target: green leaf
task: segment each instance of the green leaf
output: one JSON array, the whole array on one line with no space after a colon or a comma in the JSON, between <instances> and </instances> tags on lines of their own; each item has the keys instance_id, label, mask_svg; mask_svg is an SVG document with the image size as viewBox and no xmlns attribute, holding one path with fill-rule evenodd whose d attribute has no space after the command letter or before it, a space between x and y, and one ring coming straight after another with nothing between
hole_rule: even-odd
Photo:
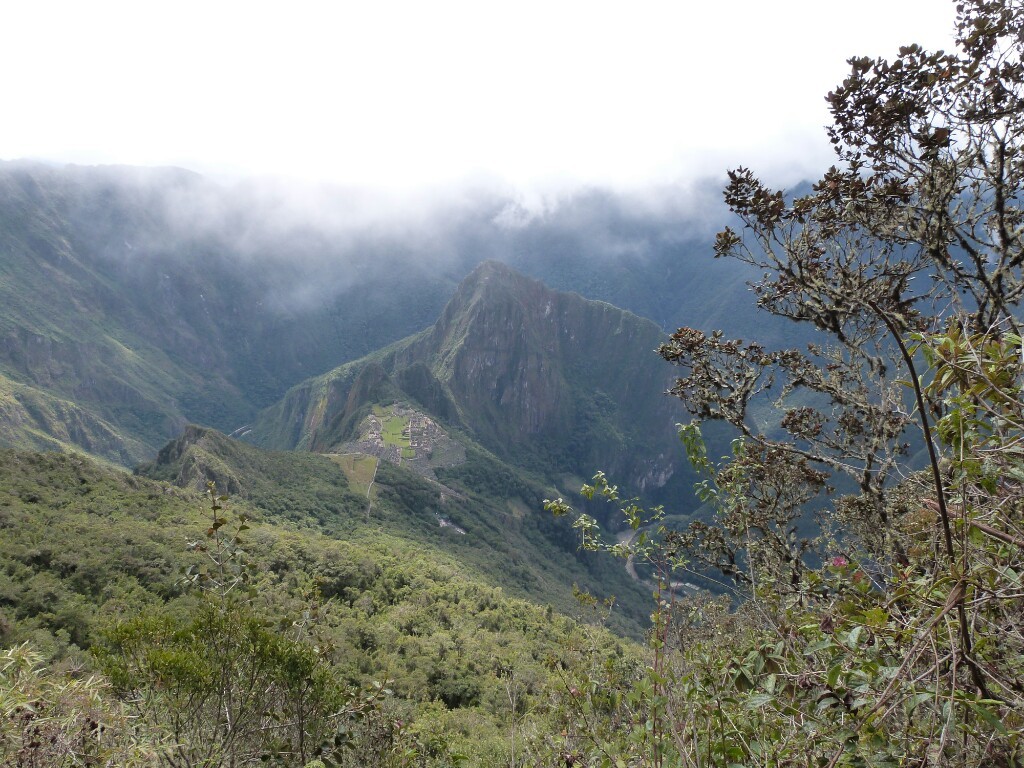
<instances>
[{"instance_id":1,"label":"green leaf","mask_svg":"<svg viewBox=\"0 0 1024 768\"><path fill-rule=\"evenodd\" d=\"M992 728L1001 735L1007 735L1007 731L1005 726L999 717L987 707L979 701L966 701L967 704L971 711L978 715Z\"/></svg>"},{"instance_id":2,"label":"green leaf","mask_svg":"<svg viewBox=\"0 0 1024 768\"><path fill-rule=\"evenodd\" d=\"M747 709L758 709L763 707L776 699L773 695L765 693L760 693L748 696L743 706Z\"/></svg>"},{"instance_id":3,"label":"green leaf","mask_svg":"<svg viewBox=\"0 0 1024 768\"><path fill-rule=\"evenodd\" d=\"M864 613L864 618L867 625L874 627L883 627L889 621L889 615L886 611L879 607L875 607Z\"/></svg>"},{"instance_id":4,"label":"green leaf","mask_svg":"<svg viewBox=\"0 0 1024 768\"><path fill-rule=\"evenodd\" d=\"M834 647L834 641L830 638L825 638L811 644L804 649L804 655L811 655L830 648Z\"/></svg>"},{"instance_id":5,"label":"green leaf","mask_svg":"<svg viewBox=\"0 0 1024 768\"><path fill-rule=\"evenodd\" d=\"M827 676L827 684L830 688L834 688L836 686L842 671L842 664L837 664L829 669Z\"/></svg>"},{"instance_id":6,"label":"green leaf","mask_svg":"<svg viewBox=\"0 0 1024 768\"><path fill-rule=\"evenodd\" d=\"M846 644L852 648L856 648L859 642L860 637L863 632L864 627L859 625L851 629L846 638Z\"/></svg>"},{"instance_id":7,"label":"green leaf","mask_svg":"<svg viewBox=\"0 0 1024 768\"><path fill-rule=\"evenodd\" d=\"M934 699L934 694L929 692L924 692L915 694L907 699L905 703L908 712L912 711L919 705Z\"/></svg>"}]
</instances>

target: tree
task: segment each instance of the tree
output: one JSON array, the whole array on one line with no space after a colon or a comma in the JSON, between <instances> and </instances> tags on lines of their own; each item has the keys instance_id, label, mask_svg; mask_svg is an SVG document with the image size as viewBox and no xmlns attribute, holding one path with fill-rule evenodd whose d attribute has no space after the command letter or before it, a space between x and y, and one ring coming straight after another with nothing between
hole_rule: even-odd
<instances>
[{"instance_id":1,"label":"tree","mask_svg":"<svg viewBox=\"0 0 1024 768\"><path fill-rule=\"evenodd\" d=\"M913 350L936 339L944 327L972 335L1019 334L1017 311L1024 289L1021 196L1024 149L1024 3L979 1L958 4L958 53L928 52L915 45L903 47L897 60L852 58L850 76L828 98L834 120L829 132L840 161L814 187L812 194L787 202L784 192L767 188L746 168L732 172L724 197L743 222L743 237L729 227L716 238L716 257L738 258L766 274L754 287L762 309L814 327L826 340L806 350L772 351L681 328L661 350L664 358L687 369L674 390L698 419L722 419L735 426L759 452L773 452L772 465L788 464L805 476L799 483L814 493L826 484L803 463L845 472L857 482L860 494L847 515L875 557L906 558L890 517L889 488L907 468L906 428L919 419L934 470L935 491L947 560L954 561L951 518L928 419L947 410L938 390L922 392ZM769 438L751 423L750 413L760 394L782 383L776 404L783 416ZM773 498L771 509L788 508L792 520L800 504L781 505ZM908 377L916 391L909 401L900 377Z\"/></svg>"},{"instance_id":2,"label":"tree","mask_svg":"<svg viewBox=\"0 0 1024 768\"><path fill-rule=\"evenodd\" d=\"M747 599L733 618L702 622L704 640L672 631L706 613L692 606L660 618L660 647L674 649L659 675L662 711L688 714L665 718L681 763L795 765L1019 765L1024 757L1024 606L1019 575L1024 567L1024 420L1020 302L1024 293L1024 62L1024 4L1017 0L962 0L957 7L957 50L949 54L906 45L895 60L852 58L850 76L828 96L837 163L802 197L769 188L745 167L731 172L724 198L743 226L719 233L714 255L753 265L764 277L753 286L760 308L814 329L816 340L804 349L776 349L683 327L672 336L660 354L683 370L673 390L694 417L683 433L696 465L705 472L704 497L717 508L717 520L663 533L660 552L716 567L739 584ZM716 463L705 454L698 429L706 421L725 421L739 433L730 456ZM801 539L800 520L813 499L825 506L823 535ZM693 704L711 694L721 703L715 712ZM852 492L833 501L836 485ZM739 621L745 631L719 631Z\"/></svg>"},{"instance_id":3,"label":"tree","mask_svg":"<svg viewBox=\"0 0 1024 768\"><path fill-rule=\"evenodd\" d=\"M852 58L850 76L828 98L834 121L829 133L840 161L813 187L813 193L788 202L784 191L768 189L746 168L731 172L724 198L743 223L742 236L729 227L717 236L716 257L735 258L759 269L766 276L754 286L761 309L815 327L824 341L805 350L772 351L683 328L662 348L662 357L687 369L674 388L696 418L727 420L749 439L768 445L750 417L761 394L778 387L783 416L771 442L786 452L851 476L861 492L863 519L872 530L889 531L884 492L906 464L905 431L912 422L900 377L912 375L903 348L913 334L937 332L954 319L975 334L999 328L1019 333L1015 311L1024 289L1020 198L1024 120L1021 55L1024 3L1010 2L968 2L958 5L958 53L927 52L915 45L903 47L897 60ZM894 543L884 535L875 547L884 552Z\"/></svg>"},{"instance_id":4,"label":"tree","mask_svg":"<svg viewBox=\"0 0 1024 768\"><path fill-rule=\"evenodd\" d=\"M378 703L391 692L379 684L367 692L349 690L337 677L330 660L331 642L317 634L318 605L311 603L298 621L271 622L256 601L255 567L246 550L243 534L249 527L243 513L230 533L223 505L227 496L218 496L213 482L207 484L210 522L204 536L189 545L202 558L199 564L184 569L184 583L199 587L203 591L187 617L164 606L109 628L92 651L116 690L127 696L135 716L167 746L159 753L159 763L170 768L183 768L264 764L302 766L315 757L342 759L362 718L377 715Z\"/></svg>"}]
</instances>

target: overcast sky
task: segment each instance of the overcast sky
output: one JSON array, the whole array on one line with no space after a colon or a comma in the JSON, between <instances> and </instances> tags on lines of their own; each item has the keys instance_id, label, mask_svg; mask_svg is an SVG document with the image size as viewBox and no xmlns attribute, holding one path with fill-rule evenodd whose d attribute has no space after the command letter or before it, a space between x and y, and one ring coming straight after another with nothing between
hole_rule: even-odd
<instances>
[{"instance_id":1,"label":"overcast sky","mask_svg":"<svg viewBox=\"0 0 1024 768\"><path fill-rule=\"evenodd\" d=\"M497 181L523 186L595 184L629 187L684 182L743 163L786 183L821 170L831 158L822 127L829 120L823 96L845 76L850 55L891 55L906 41L948 50L952 40L953 4L944 0L714 0L665 2L576 0L286 2L22 0L3 3L0 12L0 69L3 73L0 159L37 158L69 162L183 166L209 173L268 175L390 187Z\"/></svg>"}]
</instances>

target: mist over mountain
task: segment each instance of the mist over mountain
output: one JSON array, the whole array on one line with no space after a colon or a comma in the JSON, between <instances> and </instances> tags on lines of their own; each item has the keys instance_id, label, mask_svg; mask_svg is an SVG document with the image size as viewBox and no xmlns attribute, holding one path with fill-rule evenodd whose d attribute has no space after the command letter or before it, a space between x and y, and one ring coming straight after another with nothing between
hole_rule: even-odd
<instances>
[{"instance_id":1,"label":"mist over mountain","mask_svg":"<svg viewBox=\"0 0 1024 768\"><path fill-rule=\"evenodd\" d=\"M593 600L614 630L638 638L648 625L650 570L582 550L573 520L546 512L545 498L570 497L599 469L646 504L666 503L675 524L699 512L675 423L685 418L680 402L666 395L675 373L655 352L673 326L754 328L757 315L738 311L748 275L709 257L720 207L701 193L651 199L592 189L553 199L519 199L495 190L448 190L433 199L366 198L360 191L217 182L180 169L87 168L4 163L0 175L0 469L18 480L2 515L17 581L0 601L0 638L19 643L32 631L55 656L82 654L98 637L99 614L189 602L180 574L200 552L185 543L223 527L220 502L243 513L237 530L252 541L260 583L308 594L344 605L344 624L332 628L355 683L401 671L398 695L459 710L479 707L487 690L507 695L502 670L486 671L508 651L509 626L526 635ZM580 502L610 537L630 535L615 504ZM423 575L437 570L452 575L451 605L435 603ZM36 543L55 537L96 560L75 577L78 560ZM502 650L463 655L495 629ZM535 602L505 621L505 595ZM206 482L212 483L213 524L200 519ZM131 607L106 595L113 583L134 595ZM699 573L678 588L716 587ZM542 676L549 654L528 650ZM445 660L437 627L454 639ZM135 469L134 477L93 460Z\"/></svg>"},{"instance_id":2,"label":"mist over mountain","mask_svg":"<svg viewBox=\"0 0 1024 768\"><path fill-rule=\"evenodd\" d=\"M702 191L644 199L594 189L550 200L516 200L493 190L448 190L432 199L390 199L353 190L300 188L252 182L220 183L183 170L0 164L0 245L4 274L0 286L0 415L4 443L19 445L76 447L127 465L147 458L191 421L230 432L245 425L297 383L432 325L462 278L483 260L496 259L551 286L624 307L667 330L681 324L733 326L740 335L759 323L754 313L735 313L733 299L745 293L745 275L710 258L710 239L722 207Z\"/></svg>"},{"instance_id":3,"label":"mist over mountain","mask_svg":"<svg viewBox=\"0 0 1024 768\"><path fill-rule=\"evenodd\" d=\"M674 426L684 415L678 401L665 396L674 372L653 353L663 334L656 324L607 304L552 290L496 261L483 262L462 282L433 327L373 354L300 384L258 418L247 438L267 448L343 452L345 444L357 439L372 408L399 402L412 402L449 429L462 431L500 459L541 474L555 482L566 474L587 477L600 467L636 490L654 492L663 487L684 464Z\"/></svg>"}]
</instances>

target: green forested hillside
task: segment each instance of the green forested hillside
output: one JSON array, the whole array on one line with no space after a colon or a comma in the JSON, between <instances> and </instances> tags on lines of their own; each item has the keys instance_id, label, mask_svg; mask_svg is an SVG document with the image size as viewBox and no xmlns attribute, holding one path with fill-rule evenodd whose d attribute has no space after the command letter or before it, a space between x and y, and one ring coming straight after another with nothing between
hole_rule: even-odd
<instances>
[{"instance_id":1,"label":"green forested hillside","mask_svg":"<svg viewBox=\"0 0 1024 768\"><path fill-rule=\"evenodd\" d=\"M374 403L413 402L470 444L477 443L501 460L545 477L548 484L562 485L567 477L587 477L597 468L607 469L639 492L672 500L681 514L690 510L689 477L674 427L682 412L664 393L672 379L653 353L663 334L654 324L609 305L550 290L496 262L485 262L467 276L432 328L378 352L300 384L258 418L245 438L272 448L329 451L356 439L360 425Z\"/></svg>"},{"instance_id":2,"label":"green forested hillside","mask_svg":"<svg viewBox=\"0 0 1024 768\"><path fill-rule=\"evenodd\" d=\"M239 453L223 459L235 471L257 469L273 480L221 503L234 533L238 514L250 516L249 528L237 534L252 568L251 588L230 611L256 612L266 629L289 637L314 637L334 679L344 686L364 687L376 679L394 692L375 704L390 719L378 736L396 748L421 749L430 742L441 765L448 754L464 752L473 766L507 760L511 739L525 741L541 714L557 659L573 660L579 648L595 644L622 661L639 658L636 646L594 628L582 630L561 611L581 611L568 594L574 576L587 577L565 552L552 562L547 582L529 587L537 597L532 603L514 595L526 592L515 578L516 563L494 564L497 557L515 557L513 537L506 552L480 556L479 527L468 521L464 547L450 547L442 535L424 536L427 520L402 520L413 511L381 500L371 525L362 520L363 508L346 495L344 477L311 485L303 481L323 475L323 465L303 476L302 466L326 461L313 456L261 455L254 449L238 445ZM116 649L141 641L158 626L182 626L203 613L210 601L199 586L187 586L182 574L188 566L203 568L208 556L191 542L207 542L208 500L197 491L107 469L82 456L0 451L0 644L7 648L27 642L58 668L104 665L114 674L131 662ZM14 756L6 722L0 722L0 755ZM224 441L209 435L205 446L211 455ZM295 477L296 485L280 488L275 483L287 474ZM12 693L0 670L0 700ZM505 573L513 573L510 588L502 588ZM546 589L557 609L542 603ZM395 475L389 489L408 479Z\"/></svg>"},{"instance_id":3,"label":"green forested hillside","mask_svg":"<svg viewBox=\"0 0 1024 768\"><path fill-rule=\"evenodd\" d=\"M25 768L78 766L447 768L451 766L650 768L1020 768L1024 763L1024 352L1024 2L961 0L953 52L904 46L895 59L852 58L848 77L827 96L838 163L797 195L769 186L746 167L731 171L724 198L743 228L719 233L713 255L757 276L756 306L803 329L800 343L778 348L769 325L763 342L684 325L657 349L678 375L671 390L691 419L679 430L707 515L696 519L630 498L631 489L665 480L651 437L665 401L641 351L657 329L607 305L554 293L496 263L484 263L465 280L434 326L321 376L298 376L304 341L261 359L255 338L297 339L297 325L220 324L237 306L214 307L192 263L170 283L165 314L119 300L96 312L89 293L124 283L77 247L123 232L123 178L83 190L60 173L43 184L37 171L6 180L11 248L34 278L5 280L0 412L11 441L124 455L113 433L123 428L143 445L172 422L183 432L133 475L80 454L0 449L0 763ZM195 408L231 419L275 399L291 377L304 382L237 434L301 451L268 451L181 421L189 383L200 384ZM578 502L561 497L588 461L609 462L613 475L595 474ZM250 273L284 288L276 319L299 311L287 270ZM170 220L133 207L132 230L161 240ZM723 595L700 593L689 580L695 569L718 576ZM738 435L726 453L709 440L715 426ZM169 177L130 187L163 200ZM911 451L917 432L928 464L921 472ZM221 241L200 227L195 252ZM194 178L170 174L174 185L194 194ZM623 638L647 625L645 648ZM152 335L182 342L173 356Z\"/></svg>"},{"instance_id":4,"label":"green forested hillside","mask_svg":"<svg viewBox=\"0 0 1024 768\"><path fill-rule=\"evenodd\" d=\"M182 487L200 489L211 480L269 523L302 526L345 541L364 540L406 541L405 547L425 546L444 553L480 577L509 592L567 612L573 610L572 584L604 596L615 595L620 603L612 622L621 630L636 635L648 617L647 588L635 584L618 564L578 551L579 537L562 521L555 521L542 510L542 500L550 493L533 478L520 474L478 451L468 461L442 478L443 484L382 460L377 468L372 494L356 490L334 456L305 452L265 451L205 429L189 426L182 438L164 447L155 463L140 467L141 474Z\"/></svg>"},{"instance_id":5,"label":"green forested hillside","mask_svg":"<svg viewBox=\"0 0 1024 768\"><path fill-rule=\"evenodd\" d=\"M0 375L43 396L73 403L82 413L80 421L101 422L113 433L100 439L92 427L68 436L72 445L127 465L150 457L188 422L201 423L231 433L303 380L363 356L433 324L460 281L483 259L499 259L558 288L613 302L670 329L684 322L707 324L727 310L735 327L746 330L759 324L753 313L730 310L744 294L745 271L694 262L710 242L683 212L660 216L608 194L580 195L546 215L512 226L499 216L512 202L484 194L472 205L438 210L424 222L398 217L367 221L359 201L341 192L310 195L309 210L297 207L285 191L252 184L222 184L182 170L5 163L0 164ZM26 427L63 440L58 422L38 417L31 427L0 413L0 442L9 445L39 445Z\"/></svg>"},{"instance_id":6,"label":"green forested hillside","mask_svg":"<svg viewBox=\"0 0 1024 768\"><path fill-rule=\"evenodd\" d=\"M500 764L524 749L558 751L544 720L561 658L576 664L598 645L625 666L635 665L637 649L600 631L576 629L559 616L580 610L575 588L619 598L606 621L619 632L638 637L647 620L647 591L620 564L577 551L578 534L541 511L541 500L591 468L604 436L623 449L642 432L615 410L628 406L588 387L582 346L568 343L555 357L559 415L547 420L543 456L536 456L497 412L471 416L489 392L456 391L422 360L410 359L398 371L357 382L354 418L399 395L435 415L459 442L453 458L423 472L381 461L354 491L356 471L339 456L263 452L186 423L190 419L244 432L253 414L302 378L361 355L434 320L461 267L377 271L360 269L358 258L323 272L330 239L302 227L240 249L248 213L223 225L195 215L210 189L194 176L174 171L90 170L11 165L0 177L0 443L26 448L60 449L67 455L4 452L0 480L1 633L9 652L0 666L0 700L38 705L32 694L85 718L80 699L61 699L65 691L86 697L103 722L149 723L155 730L126 729L119 765L175 742L192 751L218 744L214 691L197 680L245 678L238 664L264 659L273 691L259 734L245 737L245 747L292 755L267 723L288 716L287 664L306 664L321 706L351 706L328 721L362 738L357 749L341 736L338 748L359 766L379 747L381 764L450 764L461 751L476 765ZM210 566L206 532L222 528L204 519L203 497L187 489L208 479L230 495L229 512L251 518L236 545L255 574L250 591L224 602L182 581L182 568ZM660 332L608 306L575 299L595 334L620 335L623 370L650 354ZM2 759L50 760L32 733L74 733L82 748L105 750L71 722L33 714L30 724L5 718L0 729ZM190 732L163 730L168 674L193 693ZM157 483L96 464L87 453L121 465L152 458L166 439L186 431L143 469ZM368 700L346 691L377 679L394 691ZM76 673L100 668L115 688L104 692ZM578 444L561 446L556 430L568 425L581 430ZM521 322L515 298L491 317ZM213 653L251 643L255 657ZM325 295L304 296L311 274ZM537 329L520 352L536 357ZM32 654L55 667L48 673L32 666ZM363 258L374 263L380 245L368 243ZM543 472L544 456L556 459L556 472ZM528 407L549 406L541 391ZM506 360L509 374L528 360ZM671 440L671 418L658 425Z\"/></svg>"}]
</instances>

